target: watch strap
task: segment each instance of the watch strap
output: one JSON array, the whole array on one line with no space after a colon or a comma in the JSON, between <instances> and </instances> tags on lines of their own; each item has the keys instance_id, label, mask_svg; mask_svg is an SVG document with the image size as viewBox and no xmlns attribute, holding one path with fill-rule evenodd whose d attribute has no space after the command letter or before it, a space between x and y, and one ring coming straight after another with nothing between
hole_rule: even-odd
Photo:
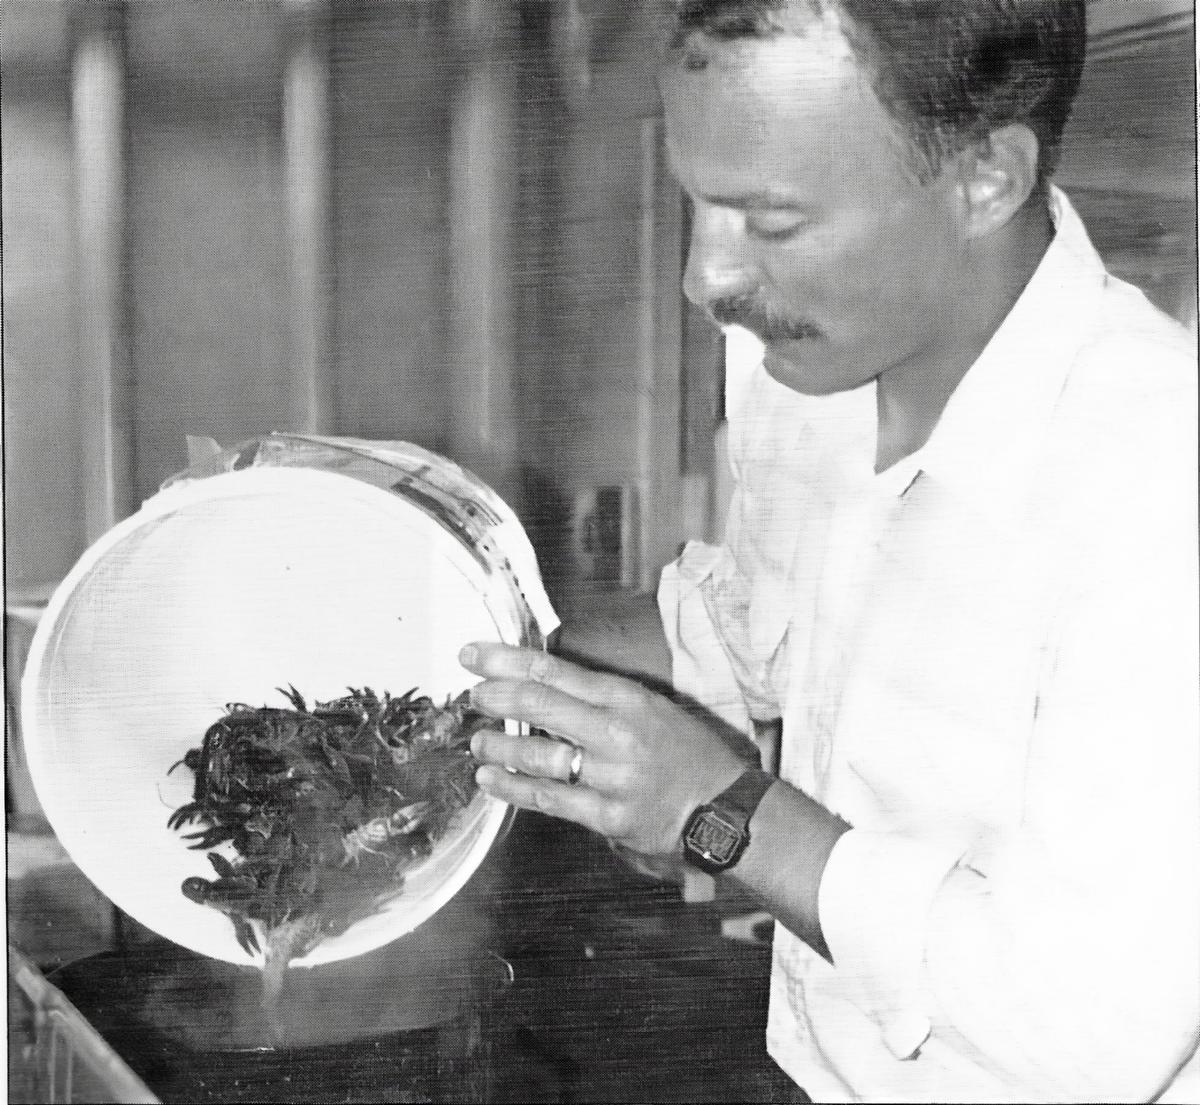
<instances>
[{"instance_id":1,"label":"watch strap","mask_svg":"<svg viewBox=\"0 0 1200 1105\"><path fill-rule=\"evenodd\" d=\"M725 805L733 807L740 811L748 821L771 786L777 781L776 776L759 769L748 769L729 787L713 800L713 804Z\"/></svg>"}]
</instances>

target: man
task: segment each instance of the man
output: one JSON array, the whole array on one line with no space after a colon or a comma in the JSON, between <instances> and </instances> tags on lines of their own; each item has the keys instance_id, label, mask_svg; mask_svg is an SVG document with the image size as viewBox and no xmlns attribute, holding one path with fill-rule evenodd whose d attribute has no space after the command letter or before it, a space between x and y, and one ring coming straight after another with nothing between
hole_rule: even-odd
<instances>
[{"instance_id":1,"label":"man","mask_svg":"<svg viewBox=\"0 0 1200 1105\"><path fill-rule=\"evenodd\" d=\"M689 862L753 891L777 920L767 1044L779 1064L816 1100L1185 1100L1200 1083L1195 1052L1200 1024L1200 766L1197 748L1195 372L1193 340L1104 270L1066 197L1048 183L1084 55L1084 0L683 0L662 82L670 157L696 212L685 290L720 322L742 322L765 340L765 362L730 433L738 490L724 547L691 546L665 575L661 600L680 684L728 717L730 688L753 719L783 718L780 780L754 770L716 728L639 686L539 654L481 644L463 650L480 708L562 737L485 734L476 739L480 786L509 802L579 822L656 865Z\"/></svg>"}]
</instances>

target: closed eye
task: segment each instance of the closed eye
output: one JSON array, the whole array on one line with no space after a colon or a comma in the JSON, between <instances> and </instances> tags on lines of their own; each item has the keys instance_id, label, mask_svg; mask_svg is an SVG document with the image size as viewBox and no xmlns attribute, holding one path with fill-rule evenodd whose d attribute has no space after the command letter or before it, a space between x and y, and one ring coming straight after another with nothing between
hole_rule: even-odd
<instances>
[{"instance_id":1,"label":"closed eye","mask_svg":"<svg viewBox=\"0 0 1200 1105\"><path fill-rule=\"evenodd\" d=\"M808 219L792 210L750 212L746 218L746 228L748 233L754 237L766 241L785 241L795 236L808 226Z\"/></svg>"}]
</instances>

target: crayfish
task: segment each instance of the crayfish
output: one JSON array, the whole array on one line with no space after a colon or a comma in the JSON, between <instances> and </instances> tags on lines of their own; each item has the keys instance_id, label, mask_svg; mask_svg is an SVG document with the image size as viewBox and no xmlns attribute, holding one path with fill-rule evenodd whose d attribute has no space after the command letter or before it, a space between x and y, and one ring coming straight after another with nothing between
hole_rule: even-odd
<instances>
[{"instance_id":1,"label":"crayfish","mask_svg":"<svg viewBox=\"0 0 1200 1105\"><path fill-rule=\"evenodd\" d=\"M264 954L264 1002L275 1026L283 975L289 962L377 910L401 892L407 871L426 858L476 791L469 739L493 721L469 708L466 693L440 707L414 689L399 697L351 688L346 696L310 706L293 686L282 693L290 707L254 707L234 702L170 771L184 765L196 776L191 801L174 811L167 823L172 830L195 829L184 836L191 848L206 851L217 878L190 877L180 887L188 899L227 915L241 947L250 956ZM232 849L232 859L214 848Z\"/></svg>"}]
</instances>

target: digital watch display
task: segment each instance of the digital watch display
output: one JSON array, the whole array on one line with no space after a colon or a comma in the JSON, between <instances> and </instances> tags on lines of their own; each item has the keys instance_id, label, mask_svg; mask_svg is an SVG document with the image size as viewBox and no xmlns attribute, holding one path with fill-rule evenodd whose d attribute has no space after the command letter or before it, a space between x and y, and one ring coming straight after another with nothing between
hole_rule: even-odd
<instances>
[{"instance_id":1,"label":"digital watch display","mask_svg":"<svg viewBox=\"0 0 1200 1105\"><path fill-rule=\"evenodd\" d=\"M709 874L719 874L732 868L744 853L750 842L749 821L766 792L775 781L775 776L753 768L743 773L736 782L711 801L698 807L689 817L682 834L685 860Z\"/></svg>"}]
</instances>

